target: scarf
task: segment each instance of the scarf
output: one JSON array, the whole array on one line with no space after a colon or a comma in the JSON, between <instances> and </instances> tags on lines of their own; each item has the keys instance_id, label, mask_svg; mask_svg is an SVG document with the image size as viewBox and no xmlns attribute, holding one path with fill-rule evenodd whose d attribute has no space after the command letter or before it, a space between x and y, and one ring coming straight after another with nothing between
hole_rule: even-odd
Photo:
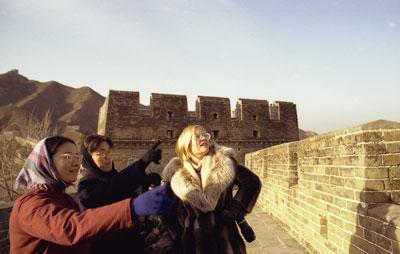
<instances>
[{"instance_id":1,"label":"scarf","mask_svg":"<svg viewBox=\"0 0 400 254\"><path fill-rule=\"evenodd\" d=\"M34 148L26 160L24 165L17 176L14 188L16 189L25 188L29 189L36 186L49 185L57 186L61 188L61 189L65 189L66 185L60 180L58 172L55 170L54 165L48 150L45 143L47 138L46 138L39 141Z\"/></svg>"}]
</instances>

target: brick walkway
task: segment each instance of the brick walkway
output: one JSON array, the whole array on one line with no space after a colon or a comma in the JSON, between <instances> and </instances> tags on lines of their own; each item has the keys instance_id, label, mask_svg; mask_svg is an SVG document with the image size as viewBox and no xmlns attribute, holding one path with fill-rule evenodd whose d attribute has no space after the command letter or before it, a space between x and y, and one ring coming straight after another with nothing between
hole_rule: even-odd
<instances>
[{"instance_id":1,"label":"brick walkway","mask_svg":"<svg viewBox=\"0 0 400 254\"><path fill-rule=\"evenodd\" d=\"M256 240L251 243L246 243L247 250L248 254L308 254L305 248L304 248L295 240L276 222L268 215L259 208L255 207L251 214L245 217L255 232L256 236Z\"/></svg>"}]
</instances>

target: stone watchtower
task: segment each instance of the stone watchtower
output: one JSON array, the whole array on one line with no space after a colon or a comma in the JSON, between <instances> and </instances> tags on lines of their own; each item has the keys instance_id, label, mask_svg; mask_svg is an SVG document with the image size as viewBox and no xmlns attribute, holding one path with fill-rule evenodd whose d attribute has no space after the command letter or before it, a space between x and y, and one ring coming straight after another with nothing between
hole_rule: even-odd
<instances>
[{"instance_id":1,"label":"stone watchtower","mask_svg":"<svg viewBox=\"0 0 400 254\"><path fill-rule=\"evenodd\" d=\"M98 126L98 133L112 138L115 145L113 155L117 169L122 169L129 163L139 158L151 145L156 139L160 139L164 142L160 146L163 151L163 157L159 166L152 163L148 171L161 171L163 167L175 154L175 143L181 132L185 127L191 124L199 124L205 127L207 131L211 133L213 138L217 143L234 148L237 153L237 159L243 164L245 154L251 152L274 145L299 140L296 104L289 102L278 102L270 103L266 100L238 99L236 109L231 111L229 98L198 96L196 102L195 111L188 111L187 97L183 95L160 94L152 93L149 106L141 105L139 99L139 92L115 91L110 90L109 94L100 110Z\"/></svg>"}]
</instances>

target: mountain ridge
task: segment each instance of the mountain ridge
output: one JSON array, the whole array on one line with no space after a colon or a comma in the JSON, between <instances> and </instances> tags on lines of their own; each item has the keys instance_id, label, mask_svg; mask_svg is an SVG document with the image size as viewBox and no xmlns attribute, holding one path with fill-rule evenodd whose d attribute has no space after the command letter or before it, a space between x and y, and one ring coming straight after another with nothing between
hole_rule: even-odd
<instances>
[{"instance_id":1,"label":"mountain ridge","mask_svg":"<svg viewBox=\"0 0 400 254\"><path fill-rule=\"evenodd\" d=\"M51 81L41 82L29 79L24 76L19 74L18 70L12 70L0 75L0 129L17 131L22 129L28 117L32 117L39 121L43 119L47 111L50 111L51 119L51 127L58 127L60 134L66 135L74 139L81 138L82 135L86 135L97 131L97 122L99 109L104 102L105 98L89 87L73 88L62 84L56 81Z\"/></svg>"}]
</instances>

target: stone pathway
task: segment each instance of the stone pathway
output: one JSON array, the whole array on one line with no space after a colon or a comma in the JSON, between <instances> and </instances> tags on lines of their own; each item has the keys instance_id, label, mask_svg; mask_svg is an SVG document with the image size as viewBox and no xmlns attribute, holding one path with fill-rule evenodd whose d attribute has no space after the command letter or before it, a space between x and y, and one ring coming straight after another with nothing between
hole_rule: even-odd
<instances>
[{"instance_id":1,"label":"stone pathway","mask_svg":"<svg viewBox=\"0 0 400 254\"><path fill-rule=\"evenodd\" d=\"M251 243L246 243L247 251L248 254L309 254L305 248L303 247L292 237L276 222L266 213L259 208L255 207L250 215L246 216L247 221L252 227L255 232L256 236L256 240Z\"/></svg>"}]
</instances>

